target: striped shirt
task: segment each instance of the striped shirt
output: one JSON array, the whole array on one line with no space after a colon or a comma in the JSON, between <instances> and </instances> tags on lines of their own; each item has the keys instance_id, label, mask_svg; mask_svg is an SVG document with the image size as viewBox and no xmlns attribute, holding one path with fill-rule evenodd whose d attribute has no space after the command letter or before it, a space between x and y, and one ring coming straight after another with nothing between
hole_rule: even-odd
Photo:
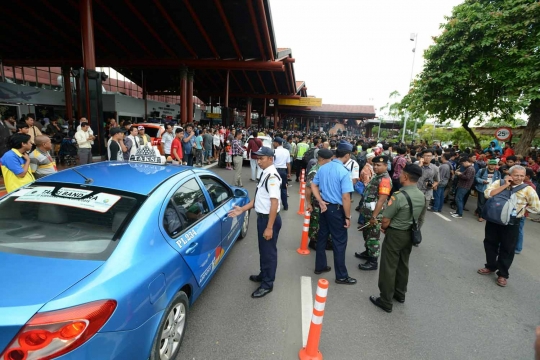
<instances>
[{"instance_id":1,"label":"striped shirt","mask_svg":"<svg viewBox=\"0 0 540 360\"><path fill-rule=\"evenodd\" d=\"M516 211L518 212L518 218L523 217L525 213L524 209L531 213L536 213L540 212L540 201L538 196L535 190L530 186L528 186L520 190L515 193L517 201ZM501 181L498 181L488 186L484 192L485 198L491 198L491 192L501 186Z\"/></svg>"}]
</instances>

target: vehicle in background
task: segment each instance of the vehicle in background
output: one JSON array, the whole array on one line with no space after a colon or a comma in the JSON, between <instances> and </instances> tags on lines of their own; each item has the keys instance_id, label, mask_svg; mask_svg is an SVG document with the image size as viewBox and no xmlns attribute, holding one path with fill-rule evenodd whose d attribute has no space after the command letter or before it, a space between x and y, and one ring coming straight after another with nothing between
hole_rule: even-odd
<instances>
[{"instance_id":1,"label":"vehicle in background","mask_svg":"<svg viewBox=\"0 0 540 360\"><path fill-rule=\"evenodd\" d=\"M133 126L143 126L145 129L145 134L148 134L150 137L152 146L158 146L158 148L161 154L163 154L163 152L161 148L161 137L164 132L165 132L165 128L164 125L156 123L136 123L138 124L133 124Z\"/></svg>"},{"instance_id":2,"label":"vehicle in background","mask_svg":"<svg viewBox=\"0 0 540 360\"><path fill-rule=\"evenodd\" d=\"M262 140L263 146L273 149L273 147L272 138L268 136L258 136L258 138ZM248 151L245 151L243 155L243 158L244 162L247 162L251 160L250 156L249 158L247 152ZM253 138L253 136L250 136L243 146L244 150L248 150L247 149L247 148L249 140Z\"/></svg>"}]
</instances>

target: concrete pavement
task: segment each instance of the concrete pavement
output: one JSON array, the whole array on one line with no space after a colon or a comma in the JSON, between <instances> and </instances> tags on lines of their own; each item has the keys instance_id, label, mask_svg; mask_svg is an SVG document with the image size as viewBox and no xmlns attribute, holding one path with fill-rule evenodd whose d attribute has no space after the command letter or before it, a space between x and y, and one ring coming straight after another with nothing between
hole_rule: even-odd
<instances>
[{"instance_id":1,"label":"concrete pavement","mask_svg":"<svg viewBox=\"0 0 540 360\"><path fill-rule=\"evenodd\" d=\"M302 342L301 303L301 276L310 276L314 293L318 277L323 277L331 281L323 324L320 350L326 359L533 359L534 327L540 323L540 278L537 267L540 262L539 224L527 220L523 253L515 257L507 287L502 289L495 284L496 276L481 276L475 272L484 265L485 257L482 243L485 223L478 223L470 211L461 220L449 217L450 208L445 206L443 214L449 221L428 212L423 231L424 243L411 254L409 287L405 304L394 303L394 312L388 314L372 305L367 297L378 294L378 272L361 272L353 252L361 250L361 234L351 225L346 261L350 275L359 281L355 286L336 285L334 271L318 276L313 274L315 253L303 257L295 252L300 242L303 216L297 215L299 199L297 182L291 183L288 212L281 211L283 223L278 242L278 269L274 291L262 299L254 300L249 296L258 285L248 280L249 275L258 273L259 261L254 214L246 239L237 242L220 269L191 309L188 328L178 359L297 359ZM249 167L243 167L243 184L254 195L255 183L249 180ZM214 167L213 171L232 184L234 172ZM476 199L471 197L467 207L473 210ZM333 263L331 252L327 252L329 264ZM359 214L353 211L353 219Z\"/></svg>"}]
</instances>

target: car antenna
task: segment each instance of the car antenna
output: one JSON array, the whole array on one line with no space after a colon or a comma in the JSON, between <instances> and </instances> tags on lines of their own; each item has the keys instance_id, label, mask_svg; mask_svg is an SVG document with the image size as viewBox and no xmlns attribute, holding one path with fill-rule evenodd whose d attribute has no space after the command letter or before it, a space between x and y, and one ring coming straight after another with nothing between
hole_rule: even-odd
<instances>
[{"instance_id":1,"label":"car antenna","mask_svg":"<svg viewBox=\"0 0 540 360\"><path fill-rule=\"evenodd\" d=\"M78 171L72 168L71 170L75 172L85 179L85 184L91 184L94 180L90 178L87 177Z\"/></svg>"}]
</instances>

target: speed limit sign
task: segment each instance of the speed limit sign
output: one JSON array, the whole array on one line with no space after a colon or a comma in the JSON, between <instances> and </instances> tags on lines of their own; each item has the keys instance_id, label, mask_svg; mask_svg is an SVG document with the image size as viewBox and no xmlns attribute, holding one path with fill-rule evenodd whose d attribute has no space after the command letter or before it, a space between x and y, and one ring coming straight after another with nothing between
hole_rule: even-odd
<instances>
[{"instance_id":1,"label":"speed limit sign","mask_svg":"<svg viewBox=\"0 0 540 360\"><path fill-rule=\"evenodd\" d=\"M495 135L496 139L500 141L507 141L512 137L512 133L510 128L506 127L501 127L496 130Z\"/></svg>"}]
</instances>

